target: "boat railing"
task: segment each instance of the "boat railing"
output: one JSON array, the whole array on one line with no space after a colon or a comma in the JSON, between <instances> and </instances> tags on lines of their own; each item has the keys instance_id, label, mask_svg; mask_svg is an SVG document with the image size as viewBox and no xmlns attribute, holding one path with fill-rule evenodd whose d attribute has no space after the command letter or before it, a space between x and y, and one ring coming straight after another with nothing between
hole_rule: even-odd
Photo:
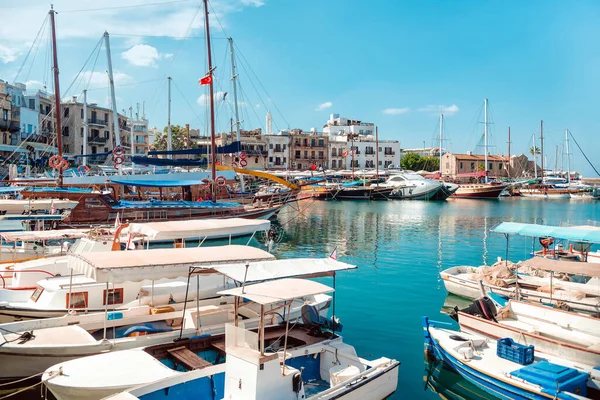
<instances>
[{"instance_id":1,"label":"boat railing","mask_svg":"<svg viewBox=\"0 0 600 400\"><path fill-rule=\"evenodd\" d=\"M41 273L49 275L50 277L54 277L55 275L47 271L35 269L36 270L20 270L7 269L3 270L0 270L0 278L2 282L2 289L20 290L33 289L36 287L13 288L6 288L6 282L5 278L4 273L12 273L14 278L14 273L23 273L27 272L36 273ZM10 276L6 276L7 279Z\"/></svg>"}]
</instances>

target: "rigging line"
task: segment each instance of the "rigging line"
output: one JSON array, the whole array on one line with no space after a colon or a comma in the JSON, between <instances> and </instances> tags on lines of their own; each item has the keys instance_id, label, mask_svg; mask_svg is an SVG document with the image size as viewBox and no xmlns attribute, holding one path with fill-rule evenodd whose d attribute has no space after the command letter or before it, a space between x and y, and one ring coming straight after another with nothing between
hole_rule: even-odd
<instances>
[{"instance_id":1,"label":"rigging line","mask_svg":"<svg viewBox=\"0 0 600 400\"><path fill-rule=\"evenodd\" d=\"M147 7L169 4L181 3L193 1L194 0L172 0L170 1L159 2L153 3L144 4L128 5L118 6L98 8L88 9L82 9L66 10L60 12L62 13L72 13L81 12L100 11L104 11L118 9L132 8Z\"/></svg>"},{"instance_id":2,"label":"rigging line","mask_svg":"<svg viewBox=\"0 0 600 400\"><path fill-rule=\"evenodd\" d=\"M259 98L259 99L265 108L266 109L268 110L268 108L257 89L252 79L248 79L253 87ZM244 90L238 80L238 87L242 93ZM248 73L248 72L245 67L244 63L240 63L247 75ZM279 131L279 127L278 127L276 122L274 121L276 127ZM285 118L283 118L286 123Z\"/></svg>"},{"instance_id":3,"label":"rigging line","mask_svg":"<svg viewBox=\"0 0 600 400\"><path fill-rule=\"evenodd\" d=\"M102 37L97 45L98 48L96 52L96 56L88 77L88 81L86 85L85 83L84 90L88 90L89 87L91 83L91 79L94 71L104 42L104 41ZM87 60L86 63L87 65Z\"/></svg>"},{"instance_id":4,"label":"rigging line","mask_svg":"<svg viewBox=\"0 0 600 400\"><path fill-rule=\"evenodd\" d=\"M152 102L153 104L152 109L148 108L149 114L150 115L154 115L160 100L163 96L162 95L166 87L168 80L167 82L166 76L162 76L164 77L159 80L162 82L160 85L155 85L155 90L153 94L148 102L149 107Z\"/></svg>"},{"instance_id":5,"label":"rigging line","mask_svg":"<svg viewBox=\"0 0 600 400\"><path fill-rule=\"evenodd\" d=\"M285 118L275 102L274 102L266 89L252 68L253 67L249 64L240 48L237 45L234 41L234 45L244 61L244 62L248 64L248 67L257 80L259 84L262 88L265 93L268 97L270 101L286 124L289 126L289 122Z\"/></svg>"},{"instance_id":6,"label":"rigging line","mask_svg":"<svg viewBox=\"0 0 600 400\"><path fill-rule=\"evenodd\" d=\"M95 53L98 46L101 43L102 39L101 39L96 46L92 52L88 57L84 64L75 77L69 86L63 93L69 93L69 92L81 74L83 70L94 53ZM90 73L90 79L92 74L93 73ZM97 59L98 55L96 58Z\"/></svg>"},{"instance_id":7,"label":"rigging line","mask_svg":"<svg viewBox=\"0 0 600 400\"><path fill-rule=\"evenodd\" d=\"M200 39L204 40L206 36L188 35L181 36L165 35L136 34L116 33L111 33L111 36L135 37L150 38L158 38L181 39ZM212 39L225 40L229 39L226 37L222 37L210 35Z\"/></svg>"},{"instance_id":8,"label":"rigging line","mask_svg":"<svg viewBox=\"0 0 600 400\"><path fill-rule=\"evenodd\" d=\"M262 123L261 119L258 116L254 107L250 107L253 111L263 131L265 131L266 128L265 127ZM245 92L241 86L239 88L244 98L248 98L247 97ZM248 113L246 109L246 114L248 115ZM279 130L279 129L275 123L277 129ZM244 107L247 109L249 107Z\"/></svg>"},{"instance_id":9,"label":"rigging line","mask_svg":"<svg viewBox=\"0 0 600 400\"><path fill-rule=\"evenodd\" d=\"M113 86L116 88L120 88L123 87L136 85L138 84L142 84L160 81L164 79L162 78L156 78L154 79L146 80L127 83L123 83L118 85ZM89 91L101 90L109 88L109 86L104 86L100 87L96 87L89 89L87 89L89 93Z\"/></svg>"},{"instance_id":10,"label":"rigging line","mask_svg":"<svg viewBox=\"0 0 600 400\"><path fill-rule=\"evenodd\" d=\"M29 50L26 56L13 81L13 84L16 83L17 79L25 64L26 63L29 56L34 45L37 41L44 27L47 23L49 18L47 14L46 17L40 27L32 45Z\"/></svg>"},{"instance_id":11,"label":"rigging line","mask_svg":"<svg viewBox=\"0 0 600 400\"><path fill-rule=\"evenodd\" d=\"M42 40L38 40L40 41L37 41L37 45L36 47L34 42L35 50L30 65L24 80L26 83L29 79L29 77L34 64L35 64L35 60L41 46ZM46 71L47 65L46 63L44 66L44 71ZM50 40L50 35L46 35L48 36L48 43ZM46 61L47 61L47 57L46 57ZM47 55L48 51L46 54Z\"/></svg>"},{"instance_id":12,"label":"rigging line","mask_svg":"<svg viewBox=\"0 0 600 400\"><path fill-rule=\"evenodd\" d=\"M578 143L573 135L569 129L568 131L571 137L579 149L582 153L584 157L588 162L590 165L594 170L599 177L600 175L600 173L591 162L587 156Z\"/></svg>"},{"instance_id":13,"label":"rigging line","mask_svg":"<svg viewBox=\"0 0 600 400\"><path fill-rule=\"evenodd\" d=\"M196 117L200 123L201 126L205 126L204 125L201 121L200 117L199 116L193 108L186 97L185 97L183 93L177 84L173 79L172 81L177 90L180 94L186 103L189 107L192 112Z\"/></svg>"},{"instance_id":14,"label":"rigging line","mask_svg":"<svg viewBox=\"0 0 600 400\"><path fill-rule=\"evenodd\" d=\"M196 10L185 32L184 36L186 36L191 32L192 26L201 8L200 4L199 6L196 7ZM169 66L172 66L175 59L179 53L183 45L184 41L181 41L175 52L171 58L171 60Z\"/></svg>"}]
</instances>

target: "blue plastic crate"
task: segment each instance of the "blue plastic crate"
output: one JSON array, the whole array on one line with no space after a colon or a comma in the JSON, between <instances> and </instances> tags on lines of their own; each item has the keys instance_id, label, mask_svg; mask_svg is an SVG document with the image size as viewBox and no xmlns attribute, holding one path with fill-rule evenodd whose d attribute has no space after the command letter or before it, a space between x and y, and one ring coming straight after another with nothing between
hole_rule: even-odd
<instances>
[{"instance_id":1,"label":"blue plastic crate","mask_svg":"<svg viewBox=\"0 0 600 400\"><path fill-rule=\"evenodd\" d=\"M534 346L532 345L526 346L516 343L510 338L505 338L497 340L497 356L517 363L523 365L527 365L532 363L534 359Z\"/></svg>"}]
</instances>

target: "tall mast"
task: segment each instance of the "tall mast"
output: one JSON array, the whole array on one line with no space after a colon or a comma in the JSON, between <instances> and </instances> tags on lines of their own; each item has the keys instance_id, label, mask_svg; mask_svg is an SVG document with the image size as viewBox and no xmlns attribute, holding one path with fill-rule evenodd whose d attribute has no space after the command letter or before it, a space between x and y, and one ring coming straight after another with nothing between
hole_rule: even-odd
<instances>
[{"instance_id":1,"label":"tall mast","mask_svg":"<svg viewBox=\"0 0 600 400\"><path fill-rule=\"evenodd\" d=\"M56 13L51 4L51 10L49 11L51 22L52 45L53 53L54 86L55 106L56 131L57 137L57 143L58 157L62 158L63 153L62 144L61 110L61 103L59 83L59 74L56 39L55 18ZM58 182L59 186L63 187L63 173L62 168L58 168Z\"/></svg>"},{"instance_id":2,"label":"tall mast","mask_svg":"<svg viewBox=\"0 0 600 400\"><path fill-rule=\"evenodd\" d=\"M443 135L443 123L444 117L443 119L443 114L440 114L440 121L439 140L439 159L440 179L442 176L442 155Z\"/></svg>"},{"instance_id":3,"label":"tall mast","mask_svg":"<svg viewBox=\"0 0 600 400\"><path fill-rule=\"evenodd\" d=\"M205 12L205 33L207 46L208 76L210 76L209 91L210 113L211 143L211 161L212 183L212 197L213 201L216 201L216 186L215 182L216 178L216 152L215 129L214 97L213 72L210 35L209 22L208 0L203 0Z\"/></svg>"},{"instance_id":4,"label":"tall mast","mask_svg":"<svg viewBox=\"0 0 600 400\"><path fill-rule=\"evenodd\" d=\"M544 176L544 150L543 131L543 120L541 120L540 123L540 141L541 147L540 145L541 157L541 172L542 182L543 184Z\"/></svg>"},{"instance_id":5,"label":"tall mast","mask_svg":"<svg viewBox=\"0 0 600 400\"><path fill-rule=\"evenodd\" d=\"M537 172L537 151L536 147L535 132L532 136L532 144L534 163L535 179L537 180L538 175Z\"/></svg>"},{"instance_id":6,"label":"tall mast","mask_svg":"<svg viewBox=\"0 0 600 400\"><path fill-rule=\"evenodd\" d=\"M485 183L489 182L488 181L487 171L488 167L488 135L487 128L488 124L487 117L488 98L484 99L484 152L485 152L484 156L484 160L485 166L484 164L485 178Z\"/></svg>"},{"instance_id":7,"label":"tall mast","mask_svg":"<svg viewBox=\"0 0 600 400\"><path fill-rule=\"evenodd\" d=\"M85 88L83 91L83 116L84 114L83 123L83 148L82 155L86 155L87 153L88 128L87 117L87 91ZM87 164L87 157L84 156L83 159L82 163L85 167Z\"/></svg>"},{"instance_id":8,"label":"tall mast","mask_svg":"<svg viewBox=\"0 0 600 400\"><path fill-rule=\"evenodd\" d=\"M566 150L567 160L567 170L568 182L570 185L570 160L569 145L569 141L568 136L569 132L568 129L565 129Z\"/></svg>"},{"instance_id":9,"label":"tall mast","mask_svg":"<svg viewBox=\"0 0 600 400\"><path fill-rule=\"evenodd\" d=\"M237 89L237 77L238 77L235 60L234 51L233 38L228 38L230 49L231 67L232 79L232 85L234 101L235 126L236 128L237 140L240 144L240 152L241 150L241 144L240 121L238 108ZM245 190L244 177L241 173L240 178L241 191L244 192ZM269 134L269 130L267 127L267 134Z\"/></svg>"},{"instance_id":10,"label":"tall mast","mask_svg":"<svg viewBox=\"0 0 600 400\"><path fill-rule=\"evenodd\" d=\"M171 82L172 78L168 77L168 115L167 136L167 149L169 152L172 151L172 142L171 121ZM168 154L168 158L172 158L172 154Z\"/></svg>"},{"instance_id":11,"label":"tall mast","mask_svg":"<svg viewBox=\"0 0 600 400\"><path fill-rule=\"evenodd\" d=\"M375 162L376 168L376 172L377 186L379 186L379 170L378 166L379 158L379 146L378 135L378 126L375 127L376 137L376 145L375 152L376 158Z\"/></svg>"},{"instance_id":12,"label":"tall mast","mask_svg":"<svg viewBox=\"0 0 600 400\"><path fill-rule=\"evenodd\" d=\"M133 160L135 153L134 139L133 120L133 110L132 106L129 107L130 115L130 137L131 157L131 166L132 170L131 173L135 175L135 166Z\"/></svg>"},{"instance_id":13,"label":"tall mast","mask_svg":"<svg viewBox=\"0 0 600 400\"><path fill-rule=\"evenodd\" d=\"M104 33L105 44L107 53L107 60L109 83L110 91L112 107L113 119L113 133L115 137L115 147L121 147L120 134L120 129L118 119L118 115L115 95L113 74L112 67L112 61L111 57L109 35L106 30ZM119 174L122 174L122 169L120 164L118 167Z\"/></svg>"},{"instance_id":14,"label":"tall mast","mask_svg":"<svg viewBox=\"0 0 600 400\"><path fill-rule=\"evenodd\" d=\"M506 164L507 172L507 176L510 177L510 172L511 154L511 129L509 125L508 130L508 164Z\"/></svg>"}]
</instances>

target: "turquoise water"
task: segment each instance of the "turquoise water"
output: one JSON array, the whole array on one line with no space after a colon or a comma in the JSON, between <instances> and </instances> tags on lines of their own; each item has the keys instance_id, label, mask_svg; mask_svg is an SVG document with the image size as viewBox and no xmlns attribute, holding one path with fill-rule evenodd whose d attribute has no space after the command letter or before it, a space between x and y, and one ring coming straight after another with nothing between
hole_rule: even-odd
<instances>
[{"instance_id":1,"label":"turquoise water","mask_svg":"<svg viewBox=\"0 0 600 400\"><path fill-rule=\"evenodd\" d=\"M472 265L493 264L499 256L505 256L506 241L503 235L488 233L491 228L504 221L550 224L584 224L600 220L600 203L596 201L552 201L508 198L499 200L473 200L459 199L442 202L408 201L372 202L316 202L306 201L282 211L278 219L285 233L282 242L276 246L274 253L280 258L328 256L337 246L338 260L358 265L358 270L339 273L336 282L336 316L340 317L344 327L343 335L348 343L355 346L360 356L371 358L386 356L401 361L398 391L392 398L414 398L433 399L439 397L430 390L425 390L424 374L427 368L423 355L423 338L420 318L424 315L443 320L450 319L439 313L448 295L438 275L441 270L456 265ZM509 258L514 262L527 257L532 245L532 239L515 238L510 241ZM457 378L457 385L466 385ZM332 285L332 279L323 281Z\"/></svg>"}]
</instances>

